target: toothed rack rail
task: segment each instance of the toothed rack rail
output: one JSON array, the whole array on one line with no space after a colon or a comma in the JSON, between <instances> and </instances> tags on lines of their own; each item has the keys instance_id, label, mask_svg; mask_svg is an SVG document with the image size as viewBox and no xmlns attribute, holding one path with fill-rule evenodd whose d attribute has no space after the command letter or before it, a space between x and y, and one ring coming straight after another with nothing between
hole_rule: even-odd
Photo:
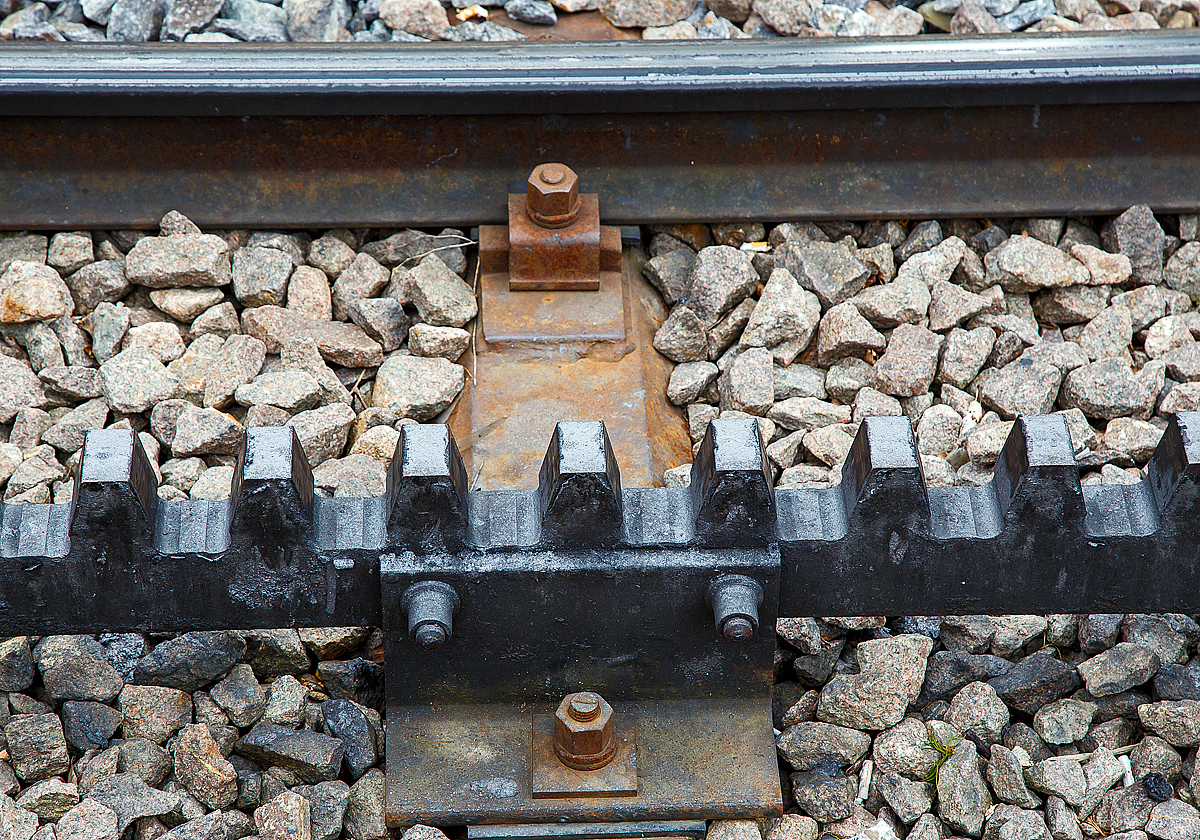
<instances>
[{"instance_id":1,"label":"toothed rack rail","mask_svg":"<svg viewBox=\"0 0 1200 840\"><path fill-rule=\"evenodd\" d=\"M70 505L5 505L0 516L0 631L26 633L380 624L386 636L388 817L390 824L648 820L767 815L781 807L769 705L776 615L1200 611L1200 414L1181 414L1170 422L1140 484L1081 487L1066 424L1057 415L1019 418L987 485L926 489L910 425L903 417L864 419L837 487L775 489L753 421L714 421L697 454L688 488L624 488L602 423L559 423L534 490L469 492L458 449L446 426L404 425L382 497L362 499L318 497L300 445L289 427L249 429L228 501L159 500L151 465L132 431L88 432ZM545 722L565 693L598 691L612 706L631 753L632 780L598 791L539 776Z\"/></svg>"}]
</instances>

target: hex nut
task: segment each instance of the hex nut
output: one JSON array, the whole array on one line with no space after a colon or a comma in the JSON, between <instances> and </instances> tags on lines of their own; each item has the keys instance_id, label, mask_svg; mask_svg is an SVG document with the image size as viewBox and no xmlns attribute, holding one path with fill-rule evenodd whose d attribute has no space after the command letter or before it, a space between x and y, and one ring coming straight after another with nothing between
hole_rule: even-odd
<instances>
[{"instance_id":1,"label":"hex nut","mask_svg":"<svg viewBox=\"0 0 1200 840\"><path fill-rule=\"evenodd\" d=\"M617 743L615 722L612 707L596 692L578 692L566 696L555 712L554 748L556 755L565 766L577 770L595 770L607 765L615 757Z\"/></svg>"},{"instance_id":2,"label":"hex nut","mask_svg":"<svg viewBox=\"0 0 1200 840\"><path fill-rule=\"evenodd\" d=\"M527 214L538 226L548 229L558 229L567 227L574 223L579 214L580 206L577 174L564 164L547 163L537 166L530 174L527 185Z\"/></svg>"}]
</instances>

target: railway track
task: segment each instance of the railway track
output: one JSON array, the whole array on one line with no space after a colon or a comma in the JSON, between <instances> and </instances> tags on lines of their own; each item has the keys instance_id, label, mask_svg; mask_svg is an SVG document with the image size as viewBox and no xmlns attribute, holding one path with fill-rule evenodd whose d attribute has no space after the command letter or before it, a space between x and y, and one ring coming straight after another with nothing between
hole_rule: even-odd
<instances>
[{"instance_id":1,"label":"railway track","mask_svg":"<svg viewBox=\"0 0 1200 840\"><path fill-rule=\"evenodd\" d=\"M1007 821L1036 838L1148 831L1161 840L1194 839L1200 695L1196 621L1136 610L1198 610L1194 384L1192 298L1200 292L1195 211L1200 204L1200 35L1180 33L907 40L338 47L7 46L0 51L0 229L61 232L48 243L27 235L0 291L59 278L63 311L3 320L8 370L48 411L13 404L9 439L33 440L46 476L0 508L0 626L9 633L130 631L142 654L127 679L189 690L198 726L163 735L175 759L170 795L206 795L207 817L177 805L141 817L144 835L244 837L248 809L265 838L312 834L319 796L342 797L349 840L380 840L418 820L471 828L468 837L683 836L761 836L748 818L775 817L767 837L1000 835ZM599 202L593 291L566 291L548 256L524 293L508 260L520 241L542 249L559 234L515 229L572 169ZM386 656L383 669L363 658L320 666L294 716L267 702L280 676L255 658L274 644L293 675L312 665L292 636L219 632L262 625L379 625L376 634L346 632L337 655ZM112 649L95 642L5 643L3 657L29 666L4 703L54 729L60 661L101 673ZM933 374L912 394L880 375L910 339L914 357L980 329L992 338L961 391ZM35 768L24 718L9 737L28 814L43 806L24 787L79 767L133 766L109 732ZM809 247L843 249L863 273L835 290L775 270ZM753 331L797 331L796 312L729 327L742 303L769 310L778 294L817 310L806 336L748 344ZM934 252L954 260L930 271L923 311L872 301ZM62 265L83 240L129 284L97 296ZM1109 410L1084 374L1123 358L1141 403ZM1008 241L1071 273L1070 292L1035 264L1002 275L990 260ZM958 418L946 453L929 451L910 426L935 407ZM692 303L674 293L646 259L688 252ZM998 391L999 375L1024 370L1055 383L1048 402ZM713 368L684 404L692 429L664 398L685 365ZM273 305L299 296L301 267L330 313L306 320ZM125 683L72 699L142 719ZM457 375L453 394L398 410L388 396ZM116 794L90 800L78 770L74 822L102 821ZM970 313L939 327L928 292L966 296ZM217 396L182 380L205 344L207 377L234 376ZM827 415L814 430L779 407L817 378L804 410ZM706 311L699 285L741 272L743 285ZM690 317L703 345L694 359L662 336ZM772 483L806 453L822 461L818 481ZM223 666L187 681L167 672L174 656ZM100 426L64 429L68 416L104 402ZM364 229L448 226L471 233L377 235ZM200 246L219 251L212 266L172 275ZM408 322L453 344L457 350L422 350ZM860 338L823 340L851 308ZM108 317L126 317L125 330L100 358ZM685 465L664 488L658 448ZM1128 325L1122 342L1099 334L1106 318ZM538 188L530 166L551 160L553 175ZM172 255L149 269L138 258L154 247ZM191 493L220 470L223 492ZM978 458L968 420L992 442ZM1043 362L1068 344L1082 360ZM241 259L287 264L254 274ZM163 641L158 630L214 630ZM479 475L505 454L516 466Z\"/></svg>"},{"instance_id":2,"label":"railway track","mask_svg":"<svg viewBox=\"0 0 1200 840\"><path fill-rule=\"evenodd\" d=\"M505 200L537 161L558 160L572 167L602 197L605 221L618 224L707 220L859 219L1117 212L1140 201L1165 211L1191 209L1200 160L1188 126L1199 123L1200 35L1173 33L855 40L419 46L349 50L328 46L202 47L88 45L8 46L0 52L0 191L0 227L147 227L175 208L204 225L302 226L479 224L504 220Z\"/></svg>"}]
</instances>

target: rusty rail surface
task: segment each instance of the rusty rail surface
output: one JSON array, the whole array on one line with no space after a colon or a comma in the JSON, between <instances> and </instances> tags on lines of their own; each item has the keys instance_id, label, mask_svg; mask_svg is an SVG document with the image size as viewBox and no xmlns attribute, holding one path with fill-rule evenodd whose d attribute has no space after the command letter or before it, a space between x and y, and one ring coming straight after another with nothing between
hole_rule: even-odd
<instances>
[{"instance_id":1,"label":"rusty rail surface","mask_svg":"<svg viewBox=\"0 0 1200 840\"><path fill-rule=\"evenodd\" d=\"M1142 202L1166 212L1197 209L1200 155L1191 127L1200 124L1200 35L1183 31L1146 33L699 42L526 43L514 45L243 45L237 46L10 45L0 49L0 229L150 227L172 208L207 226L469 225L505 221L507 194L519 191L532 166L549 158L570 165L598 194L606 224L694 221L1108 213Z\"/></svg>"}]
</instances>

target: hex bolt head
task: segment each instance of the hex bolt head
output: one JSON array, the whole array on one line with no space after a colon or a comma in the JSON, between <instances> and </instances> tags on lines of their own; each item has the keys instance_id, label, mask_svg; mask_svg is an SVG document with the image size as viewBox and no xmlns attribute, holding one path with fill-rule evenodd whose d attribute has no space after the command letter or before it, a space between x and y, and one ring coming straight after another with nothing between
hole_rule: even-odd
<instances>
[{"instance_id":1,"label":"hex bolt head","mask_svg":"<svg viewBox=\"0 0 1200 840\"><path fill-rule=\"evenodd\" d=\"M575 172L563 164L549 163L540 165L533 170L527 182L527 214L540 227L547 229L559 229L567 227L574 223L580 211L578 188L578 178Z\"/></svg>"},{"instance_id":2,"label":"hex bolt head","mask_svg":"<svg viewBox=\"0 0 1200 840\"><path fill-rule=\"evenodd\" d=\"M567 695L560 704L555 714L554 752L565 766L577 770L595 770L607 765L615 757L617 742L613 709L598 693L585 691Z\"/></svg>"},{"instance_id":3,"label":"hex bolt head","mask_svg":"<svg viewBox=\"0 0 1200 840\"><path fill-rule=\"evenodd\" d=\"M725 640L736 643L750 641L758 631L759 620L757 608L763 601L763 591L760 584L752 578L742 575L726 574L718 577L709 584L706 594L706 602L713 610L716 629Z\"/></svg>"}]
</instances>

